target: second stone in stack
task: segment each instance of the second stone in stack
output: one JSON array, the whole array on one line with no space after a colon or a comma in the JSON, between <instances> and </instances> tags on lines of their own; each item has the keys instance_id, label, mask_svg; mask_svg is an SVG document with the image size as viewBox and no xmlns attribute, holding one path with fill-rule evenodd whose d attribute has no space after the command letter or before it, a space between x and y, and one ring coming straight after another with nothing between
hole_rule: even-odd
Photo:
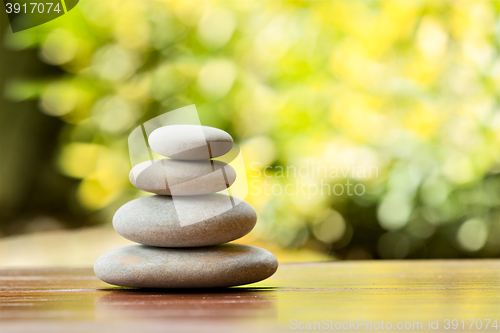
<instances>
[{"instance_id":1,"label":"second stone in stack","mask_svg":"<svg viewBox=\"0 0 500 333\"><path fill-rule=\"evenodd\" d=\"M120 286L146 288L189 288L224 287L253 283L269 277L276 271L278 263L273 254L261 248L238 244L223 244L239 238L250 232L255 225L257 217L253 207L235 197L214 193L230 187L236 179L236 172L230 165L210 159L229 153L234 143L229 134L216 128L192 125L172 125L159 128L152 132L149 138L150 147L157 153L170 158L144 162L134 166L130 173L130 180L137 188L157 194L130 201L119 209L113 219L113 226L121 236L144 245L133 245L116 248L99 257L94 266L95 273L103 281Z\"/></svg>"}]
</instances>

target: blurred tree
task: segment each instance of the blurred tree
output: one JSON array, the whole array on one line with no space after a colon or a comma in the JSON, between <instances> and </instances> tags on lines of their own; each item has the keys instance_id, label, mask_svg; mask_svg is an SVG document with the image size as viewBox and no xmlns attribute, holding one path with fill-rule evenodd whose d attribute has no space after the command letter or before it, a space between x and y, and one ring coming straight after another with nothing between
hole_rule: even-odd
<instances>
[{"instance_id":1,"label":"blurred tree","mask_svg":"<svg viewBox=\"0 0 500 333\"><path fill-rule=\"evenodd\" d=\"M368 1L236 1L84 1L67 15L26 33L5 33L5 44L16 56L35 51L46 66L34 59L26 61L46 70L25 80L16 79L19 71L12 66L4 92L13 104L6 111L25 105L33 113L33 98L44 116L29 116L43 130L58 131L57 153L52 157L49 148L37 148L58 167L60 186L45 172L25 176L8 172L11 185L2 197L1 205L14 213L1 219L4 233L16 219L9 189L19 189L29 177L35 177L44 192L67 194L60 221L74 225L74 216L106 222L121 204L141 194L128 184L127 134L137 124L169 110L196 103L203 124L226 129L242 146L252 186L248 200L257 208L260 219L256 232L259 237L288 247L317 249L345 258L397 258L488 257L500 255L499 203L500 123L498 88L500 81L498 2ZM5 166L17 170L24 158L38 159L26 149L27 155L13 157ZM280 172L280 168L308 166L308 177ZM22 137L23 143L33 149L32 141L53 147L51 140L37 140L34 133ZM335 194L330 191L358 185L364 195ZM29 190L20 191L26 212L36 211L28 196ZM338 175L318 175L322 167L339 169ZM278 191L293 188L291 196ZM374 171L360 175L360 168ZM76 183L75 192L68 188Z\"/></svg>"},{"instance_id":2,"label":"blurred tree","mask_svg":"<svg viewBox=\"0 0 500 333\"><path fill-rule=\"evenodd\" d=\"M69 179L55 169L54 160L56 156L59 134L65 123L59 119L45 115L37 109L37 101L33 99L18 100L2 98L0 109L0 147L1 161L0 182L1 186L0 199L0 235L5 235L65 227L78 227L84 224L85 217L68 209L68 196L78 181ZM5 92L13 82L30 81L36 78L45 78L56 75L61 75L62 71L58 67L49 66L38 60L36 49L27 49L20 51L13 51L6 48L3 42L0 48L1 65L0 91ZM2 15L0 29L5 35L10 33L6 16Z\"/></svg>"}]
</instances>

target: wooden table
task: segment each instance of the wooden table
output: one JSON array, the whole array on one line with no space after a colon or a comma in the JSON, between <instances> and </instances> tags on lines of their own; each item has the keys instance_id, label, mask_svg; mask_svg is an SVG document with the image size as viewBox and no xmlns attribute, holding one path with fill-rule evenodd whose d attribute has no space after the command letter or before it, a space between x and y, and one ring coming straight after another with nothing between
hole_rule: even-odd
<instances>
[{"instance_id":1,"label":"wooden table","mask_svg":"<svg viewBox=\"0 0 500 333\"><path fill-rule=\"evenodd\" d=\"M0 332L107 332L273 332L310 331L307 325L320 331L344 331L377 332L388 329L389 323L394 331L500 332L494 325L494 319L500 326L500 260L434 260L430 261L362 261L283 264L271 279L244 287L213 290L137 290L114 287L99 281L90 269L58 269L0 270ZM429 329L429 322L438 325L438 329ZM457 323L457 329L453 329L452 323ZM445 329L449 319L450 329Z\"/></svg>"}]
</instances>

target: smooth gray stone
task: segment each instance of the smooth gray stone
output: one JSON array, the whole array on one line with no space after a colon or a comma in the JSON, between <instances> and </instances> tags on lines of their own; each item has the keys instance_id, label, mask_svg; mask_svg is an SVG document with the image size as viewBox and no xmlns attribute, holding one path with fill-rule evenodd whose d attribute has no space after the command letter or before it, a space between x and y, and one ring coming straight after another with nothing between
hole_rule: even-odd
<instances>
[{"instance_id":1,"label":"smooth gray stone","mask_svg":"<svg viewBox=\"0 0 500 333\"><path fill-rule=\"evenodd\" d=\"M130 182L136 187L142 190L156 194L182 196L210 194L224 190L233 184L236 178L236 172L231 166L223 162L211 160L195 161L164 159L159 160L147 161L140 163L133 167L129 174Z\"/></svg>"},{"instance_id":2,"label":"smooth gray stone","mask_svg":"<svg viewBox=\"0 0 500 333\"><path fill-rule=\"evenodd\" d=\"M94 272L99 279L110 284L127 287L148 288L200 288L227 287L252 283L265 279L274 274L278 266L277 258L268 251L254 246L235 244L224 244L216 246L200 248L185 248L179 249L159 248L137 245L130 245L114 249L100 256L94 264Z\"/></svg>"},{"instance_id":3,"label":"smooth gray stone","mask_svg":"<svg viewBox=\"0 0 500 333\"><path fill-rule=\"evenodd\" d=\"M250 232L256 224L257 217L253 208L245 202L222 194L212 194L208 195L188 197L152 196L143 197L130 201L118 209L113 218L114 229L123 237L141 244L162 247L196 247L220 244L240 238Z\"/></svg>"},{"instance_id":4,"label":"smooth gray stone","mask_svg":"<svg viewBox=\"0 0 500 333\"><path fill-rule=\"evenodd\" d=\"M184 160L200 160L213 158L221 156L229 152L233 146L233 138L226 132L216 128L198 125L171 125L158 128L149 135L148 141L152 150L161 155L175 159Z\"/></svg>"}]
</instances>

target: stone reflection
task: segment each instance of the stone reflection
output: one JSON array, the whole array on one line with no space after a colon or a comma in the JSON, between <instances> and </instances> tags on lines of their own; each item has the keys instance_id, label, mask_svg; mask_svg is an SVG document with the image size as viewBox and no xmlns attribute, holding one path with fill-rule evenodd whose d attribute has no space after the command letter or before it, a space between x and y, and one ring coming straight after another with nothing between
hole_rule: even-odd
<instances>
[{"instance_id":1,"label":"stone reflection","mask_svg":"<svg viewBox=\"0 0 500 333\"><path fill-rule=\"evenodd\" d=\"M211 318L216 319L248 317L275 317L277 313L276 301L277 297L274 293L272 288L222 288L220 289L182 290L167 291L151 290L119 289L113 290L105 295L96 298L95 311L95 320L142 318Z\"/></svg>"}]
</instances>

